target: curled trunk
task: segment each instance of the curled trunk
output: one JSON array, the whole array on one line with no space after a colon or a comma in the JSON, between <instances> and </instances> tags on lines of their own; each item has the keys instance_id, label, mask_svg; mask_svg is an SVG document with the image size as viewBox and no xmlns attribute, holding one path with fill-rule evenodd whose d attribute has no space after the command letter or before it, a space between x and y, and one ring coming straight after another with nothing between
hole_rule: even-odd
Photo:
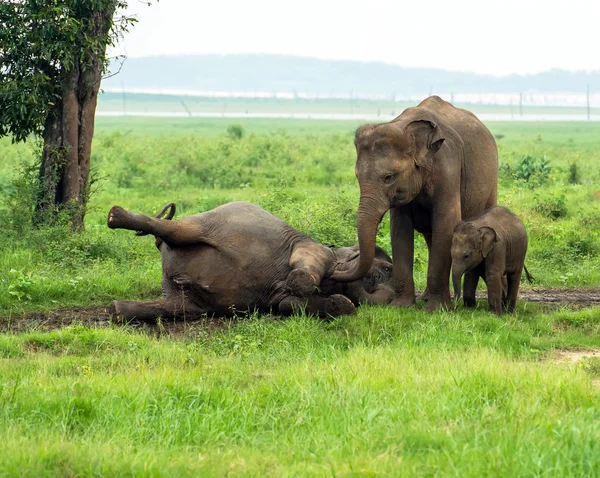
<instances>
[{"instance_id":1,"label":"curled trunk","mask_svg":"<svg viewBox=\"0 0 600 478\"><path fill-rule=\"evenodd\" d=\"M367 274L373 262L375 251L377 230L383 216L389 207L380 205L377 201L361 195L358 211L358 224L357 228L358 232L360 255L358 261L351 261L348 270L338 270L332 275L332 279L343 282L351 282L362 278Z\"/></svg>"}]
</instances>

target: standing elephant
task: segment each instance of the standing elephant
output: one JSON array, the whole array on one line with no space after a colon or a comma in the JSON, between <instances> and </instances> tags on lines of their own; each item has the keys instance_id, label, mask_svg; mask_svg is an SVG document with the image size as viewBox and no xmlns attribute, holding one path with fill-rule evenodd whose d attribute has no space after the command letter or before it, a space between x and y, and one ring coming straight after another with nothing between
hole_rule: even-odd
<instances>
[{"instance_id":1,"label":"standing elephant","mask_svg":"<svg viewBox=\"0 0 600 478\"><path fill-rule=\"evenodd\" d=\"M409 108L389 123L364 125L357 130L355 140L357 153L356 174L360 187L360 198L357 227L360 247L360 259L343 270L335 271L333 278L340 281L354 281L368 272L374 256L377 228L384 214L391 209L391 238L394 268L395 296L391 304L398 306L410 306L416 304L413 274L414 250L414 231L422 232L429 251L427 279L428 310L451 306L449 283L451 260L450 252L453 230L463 217L472 217L495 205L497 200L498 158L496 143L491 133L472 113L455 107L435 95L424 100L416 107Z\"/></svg>"},{"instance_id":2,"label":"standing elephant","mask_svg":"<svg viewBox=\"0 0 600 478\"><path fill-rule=\"evenodd\" d=\"M359 253L357 247L332 248L320 244L254 204L234 201L212 210L173 221L174 204L168 204L155 218L127 211L116 205L108 214L108 228L138 230L138 235L151 234L156 237L156 245L161 253L163 274L162 285L164 298L151 302L114 301L111 310L113 315L129 319L150 320L160 317L190 317L202 315L230 315L234 312L254 309L287 315L300 308L321 316L336 316L352 313L359 303L389 303L393 296L391 259L380 248L376 253L375 261L365 277L357 281L340 283L329 278L337 267L355 259ZM167 219L160 218L168 211Z\"/></svg>"},{"instance_id":3,"label":"standing elephant","mask_svg":"<svg viewBox=\"0 0 600 478\"><path fill-rule=\"evenodd\" d=\"M489 309L499 315L503 313L503 308L509 312L513 312L516 304L521 276L524 269L527 279L531 281L531 277L524 265L528 241L525 227L519 218L503 207L494 207L477 217L460 223L455 228L451 247L452 263L452 275L456 302L461 296L461 279L464 274L464 303L467 308L476 306L475 294L479 278L483 278L487 285Z\"/></svg>"}]
</instances>

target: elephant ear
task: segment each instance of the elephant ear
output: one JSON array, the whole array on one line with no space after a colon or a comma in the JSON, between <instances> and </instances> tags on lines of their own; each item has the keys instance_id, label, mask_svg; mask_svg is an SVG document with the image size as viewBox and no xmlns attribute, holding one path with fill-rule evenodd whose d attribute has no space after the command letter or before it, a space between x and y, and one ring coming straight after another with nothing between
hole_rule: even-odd
<instances>
[{"instance_id":1,"label":"elephant ear","mask_svg":"<svg viewBox=\"0 0 600 478\"><path fill-rule=\"evenodd\" d=\"M493 248L495 242L497 242L497 236L495 230L489 227L480 227L479 230L481 236L482 244L482 254L485 259Z\"/></svg>"},{"instance_id":2,"label":"elephant ear","mask_svg":"<svg viewBox=\"0 0 600 478\"><path fill-rule=\"evenodd\" d=\"M428 170L432 169L433 156L441 147L445 139L440 127L434 122L427 120L417 120L407 124L406 131L414 137L415 143L415 162L418 166Z\"/></svg>"}]
</instances>

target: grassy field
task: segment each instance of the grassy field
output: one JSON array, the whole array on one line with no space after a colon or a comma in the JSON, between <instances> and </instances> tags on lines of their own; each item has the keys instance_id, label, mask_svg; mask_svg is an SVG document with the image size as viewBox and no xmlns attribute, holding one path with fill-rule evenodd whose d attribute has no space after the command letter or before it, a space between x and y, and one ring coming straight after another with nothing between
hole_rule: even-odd
<instances>
[{"instance_id":1,"label":"grassy field","mask_svg":"<svg viewBox=\"0 0 600 478\"><path fill-rule=\"evenodd\" d=\"M160 293L160 261L151 238L106 229L106 215L113 203L150 214L170 200L178 203L178 217L209 209L232 199L256 202L322 242L354 245L358 190L353 170L355 158L352 137L357 121L240 120L241 130L227 120L98 118L92 161L97 179L83 234L69 235L65 226L36 231L29 224L33 149L0 139L0 218L4 226L4 240L0 242L0 330L18 321L20 332L0 335L0 475L39 476L298 476L369 475L420 476L594 476L600 474L600 308L547 307L521 301L516 314L499 319L487 312L485 301L474 311L427 313L421 309L398 310L387 307L361 307L355 315L327 323L301 315L286 320L257 315L210 324L191 323L174 335L168 322L150 330L130 327L76 325L52 331L23 329L35 316L54 309L108 305L113 299L155 299ZM600 123L489 123L500 150L500 202L522 216L531 237L527 264L539 287L598 287L600 283L600 200L593 196L600 188ZM418 238L415 265L417 286L424 287L426 260L424 242ZM378 242L389 250L388 220L381 225ZM588 357L573 363L566 352L588 350Z\"/></svg>"}]
</instances>

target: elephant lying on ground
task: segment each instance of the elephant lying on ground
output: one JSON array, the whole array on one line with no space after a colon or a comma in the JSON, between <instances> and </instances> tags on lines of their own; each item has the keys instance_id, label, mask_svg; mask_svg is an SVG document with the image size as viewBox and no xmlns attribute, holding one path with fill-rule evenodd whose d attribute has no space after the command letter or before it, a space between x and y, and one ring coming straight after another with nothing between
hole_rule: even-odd
<instances>
[{"instance_id":1,"label":"elephant lying on ground","mask_svg":"<svg viewBox=\"0 0 600 478\"><path fill-rule=\"evenodd\" d=\"M497 200L498 156L495 140L489 130L470 112L457 108L435 95L424 100L416 107L409 108L389 123L364 125L357 130L355 140L357 154L356 173L360 187L360 198L357 229L360 247L360 260L344 271L340 269L332 275L335 280L355 281L368 272L374 256L377 228L384 214L390 209L390 225L394 270L395 296L391 304L398 306L411 306L415 304L415 290L413 276L414 248L414 231L422 232L429 251L427 278L428 310L451 306L449 284L451 261L450 251L454 226L464 218L474 216L495 205Z\"/></svg>"},{"instance_id":2,"label":"elephant lying on ground","mask_svg":"<svg viewBox=\"0 0 600 478\"><path fill-rule=\"evenodd\" d=\"M476 306L475 294L479 278L483 278L487 285L489 310L501 315L503 311L513 312L516 304L521 276L524 269L529 282L532 278L524 265L528 241L525 227L518 217L503 207L494 207L475 218L459 223L455 228L451 247L452 263L452 274L456 301L460 298L462 277L464 274L464 303L467 308Z\"/></svg>"},{"instance_id":3,"label":"elephant lying on ground","mask_svg":"<svg viewBox=\"0 0 600 478\"><path fill-rule=\"evenodd\" d=\"M163 299L152 302L114 301L111 314L128 319L150 320L160 317L190 317L204 315L228 316L237 311L253 309L288 315L300 308L323 317L351 314L359 303L387 303L393 298L391 258L379 247L372 265L365 277L356 281L344 283L334 281L329 277L341 266L358 256L358 246L337 248L324 246L254 204L235 201L206 212L171 221L175 207L173 203L166 205L156 218L129 212L118 206L111 208L108 217L108 227L138 231L138 235L152 234L161 253L163 274L162 284ZM169 216L165 219L159 218L169 209Z\"/></svg>"}]
</instances>

